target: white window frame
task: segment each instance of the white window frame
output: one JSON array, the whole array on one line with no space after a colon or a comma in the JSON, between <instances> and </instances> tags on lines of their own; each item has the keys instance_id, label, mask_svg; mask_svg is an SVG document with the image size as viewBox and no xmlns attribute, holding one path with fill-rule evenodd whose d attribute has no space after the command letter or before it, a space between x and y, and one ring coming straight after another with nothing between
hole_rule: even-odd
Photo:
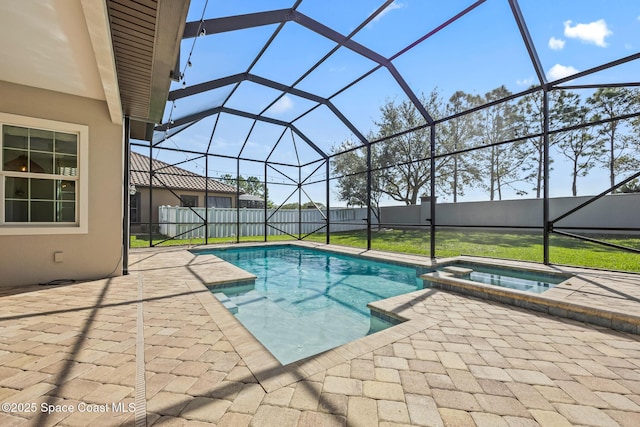
<instances>
[{"instance_id":1,"label":"white window frame","mask_svg":"<svg viewBox=\"0 0 640 427\"><path fill-rule=\"evenodd\" d=\"M0 112L0 125L12 125L22 127L69 133L78 135L78 178L76 182L76 204L77 214L75 223L52 223L48 224L20 223L5 223L5 173L0 166L0 231L0 235L50 235L73 234L88 234L88 206L89 184L88 169L89 157L88 153L89 145L89 128L85 125L50 120L4 113ZM0 131L0 160L3 156L3 136ZM4 162L0 161L1 166Z\"/></svg>"}]
</instances>

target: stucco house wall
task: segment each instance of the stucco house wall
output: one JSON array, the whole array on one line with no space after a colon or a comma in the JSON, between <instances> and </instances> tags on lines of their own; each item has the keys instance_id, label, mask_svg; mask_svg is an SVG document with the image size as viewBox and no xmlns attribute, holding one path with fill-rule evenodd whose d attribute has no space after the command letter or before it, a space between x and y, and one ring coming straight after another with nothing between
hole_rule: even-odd
<instances>
[{"instance_id":1,"label":"stucco house wall","mask_svg":"<svg viewBox=\"0 0 640 427\"><path fill-rule=\"evenodd\" d=\"M122 266L123 159L123 126L112 123L106 102L0 81L0 112L17 115L83 125L88 127L88 180L80 185L88 185L88 228L85 234L0 235L0 285L17 285L43 283L59 279L87 280L121 274ZM54 262L54 252L63 252L63 262Z\"/></svg>"}]
</instances>

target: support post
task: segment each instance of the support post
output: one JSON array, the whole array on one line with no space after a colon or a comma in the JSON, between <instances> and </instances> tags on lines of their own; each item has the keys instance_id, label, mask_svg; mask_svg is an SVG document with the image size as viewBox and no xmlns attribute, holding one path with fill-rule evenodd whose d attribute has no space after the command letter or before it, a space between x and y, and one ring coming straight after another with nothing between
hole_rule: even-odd
<instances>
[{"instance_id":1,"label":"support post","mask_svg":"<svg viewBox=\"0 0 640 427\"><path fill-rule=\"evenodd\" d=\"M435 124L431 124L430 127L430 193L431 197L430 206L430 215L431 219L430 226L430 258L435 260L436 244L436 217L435 194L436 190L435 179L436 166L435 168L436 142Z\"/></svg>"},{"instance_id":2,"label":"support post","mask_svg":"<svg viewBox=\"0 0 640 427\"><path fill-rule=\"evenodd\" d=\"M326 181L325 179L326 187L326 211L327 209L326 216L326 244L330 244L330 224L331 226L330 217L330 162L327 158L326 163Z\"/></svg>"},{"instance_id":3,"label":"support post","mask_svg":"<svg viewBox=\"0 0 640 427\"><path fill-rule=\"evenodd\" d=\"M367 226L367 250L371 250L371 241L372 237L371 222L371 208L372 210L371 201L372 182L371 175L372 164L371 153L371 145L367 143L367 178L366 182L367 192L367 216L366 220Z\"/></svg>"},{"instance_id":4,"label":"support post","mask_svg":"<svg viewBox=\"0 0 640 427\"><path fill-rule=\"evenodd\" d=\"M153 145L152 141L149 141L149 202L148 225L149 243L149 247L153 247L153 221L152 217L153 209L153 179L154 175L153 166Z\"/></svg>"},{"instance_id":5,"label":"support post","mask_svg":"<svg viewBox=\"0 0 640 427\"><path fill-rule=\"evenodd\" d=\"M302 167L298 166L298 180L297 184L298 190L298 233L297 240L301 240L302 232L302 192L301 187L302 183L301 172L301 168Z\"/></svg>"},{"instance_id":6,"label":"support post","mask_svg":"<svg viewBox=\"0 0 640 427\"><path fill-rule=\"evenodd\" d=\"M550 263L549 256L549 236L551 231L549 200L549 116L549 105L548 88L545 84L543 87L543 170L544 168L543 181L544 188L543 195L543 262L546 266Z\"/></svg>"},{"instance_id":7,"label":"support post","mask_svg":"<svg viewBox=\"0 0 640 427\"><path fill-rule=\"evenodd\" d=\"M237 161L236 176L236 243L240 243L240 198L239 200L240 194L240 161L238 157Z\"/></svg>"},{"instance_id":8,"label":"support post","mask_svg":"<svg viewBox=\"0 0 640 427\"><path fill-rule=\"evenodd\" d=\"M209 205L208 207L209 181L209 169L208 164L209 156L208 152L205 156L205 194L204 198L205 212L204 218L205 234L205 244L208 244L208 225L209 227L208 219Z\"/></svg>"},{"instance_id":9,"label":"support post","mask_svg":"<svg viewBox=\"0 0 640 427\"><path fill-rule=\"evenodd\" d=\"M268 230L268 208L267 204L268 198L267 175L267 160L264 163L264 187L263 185L264 191L263 190L264 198L264 242L267 242Z\"/></svg>"},{"instance_id":10,"label":"support post","mask_svg":"<svg viewBox=\"0 0 640 427\"><path fill-rule=\"evenodd\" d=\"M130 240L130 198L131 196L129 192L130 184L130 119L127 115L124 119L124 147L123 154L124 158L123 177L123 231L123 240L122 273L124 275L128 275L128 263Z\"/></svg>"}]
</instances>

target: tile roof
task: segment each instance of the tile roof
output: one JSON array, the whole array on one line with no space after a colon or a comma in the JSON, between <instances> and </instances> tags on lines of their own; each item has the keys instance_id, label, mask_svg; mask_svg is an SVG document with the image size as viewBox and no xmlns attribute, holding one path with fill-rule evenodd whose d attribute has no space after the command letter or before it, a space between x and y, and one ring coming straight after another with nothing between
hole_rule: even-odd
<instances>
[{"instance_id":1,"label":"tile roof","mask_svg":"<svg viewBox=\"0 0 640 427\"><path fill-rule=\"evenodd\" d=\"M198 191L205 191L205 187L206 177L154 159L152 163L153 170L161 169L154 177L153 181L154 187L167 187L172 189L176 189ZM131 184L140 187L149 187L149 157L131 151L130 164L130 178ZM212 179L208 179L208 191L218 193L236 193L236 188L234 187Z\"/></svg>"}]
</instances>

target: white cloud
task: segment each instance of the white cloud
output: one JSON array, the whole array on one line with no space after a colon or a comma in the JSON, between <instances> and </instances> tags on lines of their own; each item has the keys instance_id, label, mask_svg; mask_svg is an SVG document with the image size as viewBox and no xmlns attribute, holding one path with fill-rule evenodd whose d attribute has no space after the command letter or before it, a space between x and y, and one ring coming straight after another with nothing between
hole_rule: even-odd
<instances>
[{"instance_id":1,"label":"white cloud","mask_svg":"<svg viewBox=\"0 0 640 427\"><path fill-rule=\"evenodd\" d=\"M379 14L371 21L373 22L377 22L382 19L385 15L394 10L399 9L405 6L405 4L395 1L390 4Z\"/></svg>"},{"instance_id":2,"label":"white cloud","mask_svg":"<svg viewBox=\"0 0 640 427\"><path fill-rule=\"evenodd\" d=\"M612 30L609 30L604 19L602 19L586 24L577 24L572 27L572 21L569 20L564 22L564 36L571 38L576 38L586 43L594 44L601 47L606 47L607 45L605 38L613 34Z\"/></svg>"},{"instance_id":3,"label":"white cloud","mask_svg":"<svg viewBox=\"0 0 640 427\"><path fill-rule=\"evenodd\" d=\"M530 77L526 79L518 79L516 82L517 85L526 86L530 86L532 85L534 81L534 77Z\"/></svg>"},{"instance_id":4,"label":"white cloud","mask_svg":"<svg viewBox=\"0 0 640 427\"><path fill-rule=\"evenodd\" d=\"M572 66L566 66L559 64L555 64L547 73L552 81L556 80L575 74L579 72L577 69Z\"/></svg>"},{"instance_id":5,"label":"white cloud","mask_svg":"<svg viewBox=\"0 0 640 427\"><path fill-rule=\"evenodd\" d=\"M270 107L268 111L274 114L280 114L292 109L294 104L292 99L289 96L285 95L277 101L274 105Z\"/></svg>"},{"instance_id":6,"label":"white cloud","mask_svg":"<svg viewBox=\"0 0 640 427\"><path fill-rule=\"evenodd\" d=\"M565 45L565 41L561 39L556 39L555 37L551 37L548 43L549 48L553 50L561 50L563 49Z\"/></svg>"},{"instance_id":7,"label":"white cloud","mask_svg":"<svg viewBox=\"0 0 640 427\"><path fill-rule=\"evenodd\" d=\"M329 72L334 73L336 72L341 73L346 71L347 69L347 67L345 66L340 66L338 67L331 67L329 68Z\"/></svg>"},{"instance_id":8,"label":"white cloud","mask_svg":"<svg viewBox=\"0 0 640 427\"><path fill-rule=\"evenodd\" d=\"M263 140L258 142L250 140L248 142L247 140L246 148L253 154L260 153L269 154L272 150L272 146L268 144L265 144Z\"/></svg>"}]
</instances>

